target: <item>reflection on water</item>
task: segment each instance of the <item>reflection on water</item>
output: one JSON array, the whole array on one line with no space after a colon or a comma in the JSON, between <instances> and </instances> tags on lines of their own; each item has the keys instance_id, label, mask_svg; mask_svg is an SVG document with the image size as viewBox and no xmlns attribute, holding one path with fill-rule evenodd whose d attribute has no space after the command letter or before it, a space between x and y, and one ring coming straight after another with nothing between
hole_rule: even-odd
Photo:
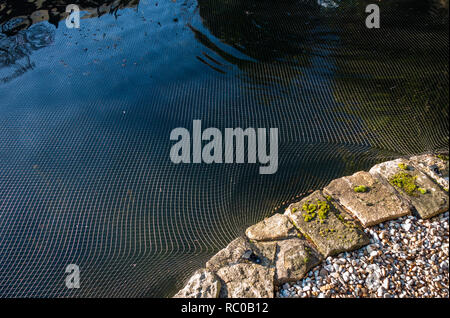
<instances>
[{"instance_id":1,"label":"reflection on water","mask_svg":"<svg viewBox=\"0 0 450 318\"><path fill-rule=\"evenodd\" d=\"M53 43L55 35L54 29L47 25L41 24L21 31L13 35L7 36L0 33L0 83L10 81L21 75L27 71L33 68L34 64L31 60L30 56L33 52Z\"/></svg>"},{"instance_id":2,"label":"reflection on water","mask_svg":"<svg viewBox=\"0 0 450 318\"><path fill-rule=\"evenodd\" d=\"M22 1L7 1L0 4L0 24L1 28L0 39L0 82L10 81L20 75L33 68L34 63L30 60L30 54L34 51L53 43L55 34L54 29L49 25L41 23L37 25L34 24L41 22L47 21L56 27L58 27L60 21L65 19L68 15L65 8L74 1ZM110 1L78 1L77 4L83 12L83 18L93 18L102 16L104 14L112 14L117 15L119 10L130 7L137 7L139 0L115 0Z\"/></svg>"},{"instance_id":3,"label":"reflection on water","mask_svg":"<svg viewBox=\"0 0 450 318\"><path fill-rule=\"evenodd\" d=\"M0 2L0 21L2 33L10 35L14 34L21 30L25 29L36 23L46 21L58 27L60 21L67 17L66 7L74 2L67 0L40 0L38 1L18 0L8 1ZM86 1L76 1L76 5L85 13L84 18L92 18L99 17L105 14L113 14L117 15L118 11L125 8L137 7L140 0L90 0Z\"/></svg>"},{"instance_id":4,"label":"reflection on water","mask_svg":"<svg viewBox=\"0 0 450 318\"><path fill-rule=\"evenodd\" d=\"M80 30L66 28L64 22L66 1L0 1L0 266L1 296L170 296L194 270L204 265L204 261L251 225L312 190L322 187L333 178L369 167L376 162L401 155L448 148L448 9L438 1L419 1L409 0L381 2L382 29L370 31L364 27L366 1L258 0L196 0L84 1L78 2L83 11ZM280 135L279 169L276 175L261 176L253 165L173 165L169 159L170 131L178 126L190 128L194 119L201 119L204 127L278 127ZM71 263L79 264L82 275L81 290L66 290L62 280L65 266Z\"/></svg>"}]
</instances>

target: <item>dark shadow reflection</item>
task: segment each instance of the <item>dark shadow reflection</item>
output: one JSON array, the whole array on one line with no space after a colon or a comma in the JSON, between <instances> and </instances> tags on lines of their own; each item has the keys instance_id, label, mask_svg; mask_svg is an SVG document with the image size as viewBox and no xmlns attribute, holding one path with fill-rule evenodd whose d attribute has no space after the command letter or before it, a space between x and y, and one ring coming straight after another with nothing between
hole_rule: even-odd
<instances>
[{"instance_id":1,"label":"dark shadow reflection","mask_svg":"<svg viewBox=\"0 0 450 318\"><path fill-rule=\"evenodd\" d=\"M69 4L74 4L78 5L81 11L87 12L86 17L99 17L105 14L117 14L117 11L126 8L137 7L140 0L82 0L78 1L68 0L7 0L3 2L0 1L0 24L2 33L8 35L12 35L33 25L39 22L47 21L57 27L59 22L67 17L66 8Z\"/></svg>"},{"instance_id":2,"label":"dark shadow reflection","mask_svg":"<svg viewBox=\"0 0 450 318\"><path fill-rule=\"evenodd\" d=\"M382 16L382 28L369 30L364 23L367 16L365 9L371 0L348 1L342 0L285 0L281 1L259 0L199 0L199 11L203 24L220 43L195 28L191 27L198 41L210 50L207 54L218 55L220 64L229 63L238 67L242 72L237 74L246 84L246 88L255 92L254 97L262 105L269 107L275 105L301 124L296 137L308 135L309 130L300 128L306 126L313 131L314 140L323 138L325 142L339 142L363 144L404 154L444 148L448 140L448 46L448 0L409 0L378 2ZM204 59L213 69L226 70L226 66ZM278 115L280 127L287 122L285 115ZM324 125L308 125L311 119ZM302 104L299 111L292 101Z\"/></svg>"},{"instance_id":3,"label":"dark shadow reflection","mask_svg":"<svg viewBox=\"0 0 450 318\"><path fill-rule=\"evenodd\" d=\"M66 6L74 2L69 0L45 0L43 1L16 0L0 2L0 83L7 83L34 68L34 64L30 58L32 52L40 49L53 43L55 39L55 29L52 25L58 28L58 23L67 17ZM86 1L78 1L77 4L84 13L83 18L90 18L99 17L105 14L117 14L118 10L131 7L137 7L140 0L106 0L100 1L88 0ZM39 23L46 21L50 23Z\"/></svg>"},{"instance_id":4,"label":"dark shadow reflection","mask_svg":"<svg viewBox=\"0 0 450 318\"><path fill-rule=\"evenodd\" d=\"M40 24L32 26L28 29L20 31L14 35L10 36L7 36L0 33L0 83L6 83L18 77L34 67L34 63L31 61L30 56L32 52L40 49L53 43L55 38L55 32L54 28L47 24Z\"/></svg>"},{"instance_id":5,"label":"dark shadow reflection","mask_svg":"<svg viewBox=\"0 0 450 318\"><path fill-rule=\"evenodd\" d=\"M350 30L342 30L339 26L350 22L357 26L365 27L364 22L367 16L364 8L374 1L368 0L353 1L339 0L282 0L278 1L266 0L198 0L199 12L203 25L218 39L223 43L259 62L289 61L306 66L308 62L308 56L314 55L312 45L326 45L333 40L325 36L331 36L333 32L337 35ZM415 25L417 14L425 18L424 24L434 23L439 24L448 19L448 0L403 0L379 3L387 20L383 15L383 26L402 26ZM248 60L231 54L215 45L208 37L192 26L189 26L196 36L197 40L227 61L240 67L244 67L252 63Z\"/></svg>"},{"instance_id":6,"label":"dark shadow reflection","mask_svg":"<svg viewBox=\"0 0 450 318\"><path fill-rule=\"evenodd\" d=\"M226 1L218 0L198 0L199 13L203 21L204 26L208 28L214 36L233 48L258 61L272 61L286 55L298 55L306 45L309 40L308 33L318 22L318 16L321 6L314 0L293 1L289 0L274 1L264 0L259 1L237 0Z\"/></svg>"}]
</instances>

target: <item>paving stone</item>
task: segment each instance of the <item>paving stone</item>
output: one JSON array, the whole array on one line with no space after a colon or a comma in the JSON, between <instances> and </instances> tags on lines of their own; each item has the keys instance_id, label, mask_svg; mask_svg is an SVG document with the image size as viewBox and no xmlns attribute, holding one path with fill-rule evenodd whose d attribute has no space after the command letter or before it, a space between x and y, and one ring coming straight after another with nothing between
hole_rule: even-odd
<instances>
[{"instance_id":1,"label":"paving stone","mask_svg":"<svg viewBox=\"0 0 450 318\"><path fill-rule=\"evenodd\" d=\"M281 214L276 214L250 227L246 231L246 235L250 240L261 241L266 241L284 239L298 236L298 232L292 224L287 217Z\"/></svg>"},{"instance_id":2,"label":"paving stone","mask_svg":"<svg viewBox=\"0 0 450 318\"><path fill-rule=\"evenodd\" d=\"M276 270L275 279L278 284L282 284L288 282L294 282L302 279L309 270L320 263L321 257L305 240L297 238L292 238L290 239L282 240L277 242L278 247L277 249Z\"/></svg>"},{"instance_id":3,"label":"paving stone","mask_svg":"<svg viewBox=\"0 0 450 318\"><path fill-rule=\"evenodd\" d=\"M194 273L194 275L190 278L185 287L176 294L173 298L218 298L221 287L221 283L218 277L213 273L205 269L200 269Z\"/></svg>"},{"instance_id":4,"label":"paving stone","mask_svg":"<svg viewBox=\"0 0 450 318\"><path fill-rule=\"evenodd\" d=\"M395 190L390 186L383 183L374 178L370 173L362 171L349 176L334 180L323 190L324 194L329 195L348 211L358 219L364 227L370 226L389 220L401 217L410 214L413 206L406 200L399 196Z\"/></svg>"},{"instance_id":5,"label":"paving stone","mask_svg":"<svg viewBox=\"0 0 450 318\"><path fill-rule=\"evenodd\" d=\"M222 280L222 287L220 293L221 298L274 298L274 275L275 269L255 264L241 263L220 268L217 272L217 276Z\"/></svg>"},{"instance_id":6,"label":"paving stone","mask_svg":"<svg viewBox=\"0 0 450 318\"><path fill-rule=\"evenodd\" d=\"M444 191L424 173L415 168L409 160L403 159L399 159L382 163L371 168L369 172L376 178L381 181L382 180L389 182L402 196L410 201L422 218L426 219L448 210L449 202L448 194ZM394 184L393 179L401 180L403 183Z\"/></svg>"},{"instance_id":7,"label":"paving stone","mask_svg":"<svg viewBox=\"0 0 450 318\"><path fill-rule=\"evenodd\" d=\"M209 260L206 264L207 269L214 272L225 266L242 263L258 264L267 267L271 266L273 267L275 263L276 243L274 242L263 242L251 243L246 237L242 236L233 241L225 248L220 251Z\"/></svg>"},{"instance_id":8,"label":"paving stone","mask_svg":"<svg viewBox=\"0 0 450 318\"><path fill-rule=\"evenodd\" d=\"M444 188L448 193L449 185L449 165L448 156L443 156L439 157L434 155L427 154L425 155L415 156L410 158L411 163L418 169L426 174Z\"/></svg>"},{"instance_id":9,"label":"paving stone","mask_svg":"<svg viewBox=\"0 0 450 318\"><path fill-rule=\"evenodd\" d=\"M325 257L356 249L368 244L369 239L362 230L347 214L340 211L322 195L321 191L316 191L299 202L290 205L285 214L299 230L316 245L320 253ZM315 214L305 212L304 205L316 205ZM329 209L328 213L324 214L317 211L321 210L325 211ZM323 207L319 209L318 203Z\"/></svg>"}]
</instances>

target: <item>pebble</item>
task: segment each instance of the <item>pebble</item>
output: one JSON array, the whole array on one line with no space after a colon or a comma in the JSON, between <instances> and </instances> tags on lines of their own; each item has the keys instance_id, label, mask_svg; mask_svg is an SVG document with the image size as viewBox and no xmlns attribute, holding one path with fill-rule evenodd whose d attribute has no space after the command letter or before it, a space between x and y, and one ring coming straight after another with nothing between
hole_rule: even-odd
<instances>
[{"instance_id":1,"label":"pebble","mask_svg":"<svg viewBox=\"0 0 450 318\"><path fill-rule=\"evenodd\" d=\"M410 230L412 225L410 224L412 223L404 223L406 224L402 224L402 228L406 231L409 231ZM409 221L408 219L407 221Z\"/></svg>"},{"instance_id":2,"label":"pebble","mask_svg":"<svg viewBox=\"0 0 450 318\"><path fill-rule=\"evenodd\" d=\"M343 297L408 298L418 297L449 298L449 213L447 212L428 220L423 220L413 216L404 217L377 225L364 231L371 236L371 245L352 252L342 253L334 257L329 257L321 264L312 269L302 280L292 284L287 283L279 287L278 297L300 297L339 298Z\"/></svg>"}]
</instances>

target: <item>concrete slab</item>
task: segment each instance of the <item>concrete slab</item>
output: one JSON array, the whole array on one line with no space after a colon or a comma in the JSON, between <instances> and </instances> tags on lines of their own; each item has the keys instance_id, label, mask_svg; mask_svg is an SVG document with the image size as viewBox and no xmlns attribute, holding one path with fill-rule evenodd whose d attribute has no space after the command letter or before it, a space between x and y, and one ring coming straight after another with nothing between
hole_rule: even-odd
<instances>
[{"instance_id":1,"label":"concrete slab","mask_svg":"<svg viewBox=\"0 0 450 318\"><path fill-rule=\"evenodd\" d=\"M449 163L448 156L441 155L437 156L429 154L424 154L426 155L414 156L410 158L412 165L421 171L425 173L436 182L444 189L448 192L449 186Z\"/></svg>"},{"instance_id":2,"label":"concrete slab","mask_svg":"<svg viewBox=\"0 0 450 318\"><path fill-rule=\"evenodd\" d=\"M369 172L376 178L381 181L387 182L393 186L403 197L411 202L421 217L425 219L430 218L440 213L447 211L449 207L449 199L448 194L444 191L425 174L413 166L411 161L404 159L398 159L391 161L381 163L371 168Z\"/></svg>"},{"instance_id":3,"label":"concrete slab","mask_svg":"<svg viewBox=\"0 0 450 318\"><path fill-rule=\"evenodd\" d=\"M297 231L287 217L281 214L276 214L250 227L246 231L246 235L250 240L259 241L267 241L283 239L297 237L299 233Z\"/></svg>"},{"instance_id":4,"label":"concrete slab","mask_svg":"<svg viewBox=\"0 0 450 318\"><path fill-rule=\"evenodd\" d=\"M321 191L315 191L311 195L297 203L291 204L285 213L296 227L309 239L314 243L320 253L325 257L356 249L368 244L369 239L362 230L350 216L340 211L322 195Z\"/></svg>"},{"instance_id":5,"label":"concrete slab","mask_svg":"<svg viewBox=\"0 0 450 318\"><path fill-rule=\"evenodd\" d=\"M248 264L242 263L223 267L216 273L222 282L222 286L219 297L224 298L274 298L274 268L270 268L255 264Z\"/></svg>"},{"instance_id":6,"label":"concrete slab","mask_svg":"<svg viewBox=\"0 0 450 318\"><path fill-rule=\"evenodd\" d=\"M413 206L406 200L399 196L397 192L390 186L386 185L379 181L367 172L362 171L349 176L334 180L323 190L324 194L331 196L336 201L359 220L364 227L372 226L379 223L404 216L410 214Z\"/></svg>"},{"instance_id":7,"label":"concrete slab","mask_svg":"<svg viewBox=\"0 0 450 318\"><path fill-rule=\"evenodd\" d=\"M271 242L251 243L246 237L242 236L234 240L226 247L213 256L206 264L207 269L214 272L225 266L242 263L255 264L261 265L267 267L274 266L275 262L276 244L275 242Z\"/></svg>"},{"instance_id":8,"label":"concrete slab","mask_svg":"<svg viewBox=\"0 0 450 318\"><path fill-rule=\"evenodd\" d=\"M321 255L310 246L304 239L294 238L290 239L284 240L277 242L278 248L277 247L276 268L275 280L279 285L287 282L295 282L303 278L309 270L320 263L321 259Z\"/></svg>"}]
</instances>

